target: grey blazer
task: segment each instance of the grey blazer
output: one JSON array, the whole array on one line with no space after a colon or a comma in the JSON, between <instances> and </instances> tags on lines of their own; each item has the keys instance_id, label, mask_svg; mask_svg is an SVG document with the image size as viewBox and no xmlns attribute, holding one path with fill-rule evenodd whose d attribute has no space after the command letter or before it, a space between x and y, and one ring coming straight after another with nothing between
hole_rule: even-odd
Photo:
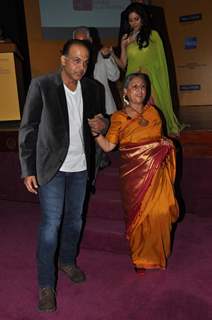
<instances>
[{"instance_id":1,"label":"grey blazer","mask_svg":"<svg viewBox=\"0 0 212 320\"><path fill-rule=\"evenodd\" d=\"M56 173L61 166L66 156L69 145L69 126L67 104L63 84L60 73L55 73L36 78L32 80L27 96L22 119L19 132L19 154L21 166L22 177L36 175L39 185L46 184ZM91 79L83 78L81 81L83 104L83 134L88 173L89 177L91 175L92 163L92 155L94 161L94 152L93 148L94 144L91 134L87 119L99 113L105 113L105 100L104 87L99 83Z\"/></svg>"}]
</instances>

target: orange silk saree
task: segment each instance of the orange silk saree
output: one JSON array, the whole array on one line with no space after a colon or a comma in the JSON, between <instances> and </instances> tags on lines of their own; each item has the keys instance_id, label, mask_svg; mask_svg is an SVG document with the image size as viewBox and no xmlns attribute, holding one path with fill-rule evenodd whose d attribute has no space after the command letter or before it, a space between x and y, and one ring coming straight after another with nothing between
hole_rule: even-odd
<instances>
[{"instance_id":1,"label":"orange silk saree","mask_svg":"<svg viewBox=\"0 0 212 320\"><path fill-rule=\"evenodd\" d=\"M130 245L132 262L136 267L148 269L155 268L165 268L167 259L170 253L170 235L172 223L176 221L178 217L178 205L174 195L174 190L173 186L175 177L175 150L171 141L161 136L161 121L158 113L153 106L146 106L143 115L144 119L148 121L147 125L143 126L139 118L132 119L128 117L126 113L122 111L118 111L112 115L111 124L106 137L111 143L119 143L121 159L120 172L121 192L126 224L126 235Z\"/></svg>"}]
</instances>

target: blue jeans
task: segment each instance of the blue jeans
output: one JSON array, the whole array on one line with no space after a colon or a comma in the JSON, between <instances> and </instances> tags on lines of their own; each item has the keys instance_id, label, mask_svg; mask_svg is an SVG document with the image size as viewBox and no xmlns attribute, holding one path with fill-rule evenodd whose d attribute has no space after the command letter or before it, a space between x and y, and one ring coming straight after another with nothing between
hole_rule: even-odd
<instances>
[{"instance_id":1,"label":"blue jeans","mask_svg":"<svg viewBox=\"0 0 212 320\"><path fill-rule=\"evenodd\" d=\"M65 265L75 263L77 253L77 249L81 231L83 206L85 197L87 181L87 171L65 173L67 172L58 172L52 180L46 184L39 187L39 195L41 210L41 221L39 230L37 254L38 274L38 279L39 287L47 287L54 288L56 284L56 268L55 263L57 249L58 251L58 257L60 262Z\"/></svg>"}]
</instances>

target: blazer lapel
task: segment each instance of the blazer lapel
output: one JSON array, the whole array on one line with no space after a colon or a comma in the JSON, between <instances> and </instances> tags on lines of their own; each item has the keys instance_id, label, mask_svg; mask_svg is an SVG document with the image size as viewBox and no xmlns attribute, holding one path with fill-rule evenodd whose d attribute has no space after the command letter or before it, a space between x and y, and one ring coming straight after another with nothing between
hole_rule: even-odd
<instances>
[{"instance_id":1,"label":"blazer lapel","mask_svg":"<svg viewBox=\"0 0 212 320\"><path fill-rule=\"evenodd\" d=\"M86 78L84 78L81 82L82 95L83 103L83 131L84 141L86 141L86 138L89 133L90 133L90 129L88 125L88 118L93 118L94 116L93 111L92 113L92 108L91 104L93 100L92 97L92 92L90 92L89 87L86 82Z\"/></svg>"},{"instance_id":2,"label":"blazer lapel","mask_svg":"<svg viewBox=\"0 0 212 320\"><path fill-rule=\"evenodd\" d=\"M67 130L69 130L69 121L68 110L66 98L65 93L63 82L61 78L61 77L60 73L57 73L56 76L57 89L60 105L64 120Z\"/></svg>"}]
</instances>

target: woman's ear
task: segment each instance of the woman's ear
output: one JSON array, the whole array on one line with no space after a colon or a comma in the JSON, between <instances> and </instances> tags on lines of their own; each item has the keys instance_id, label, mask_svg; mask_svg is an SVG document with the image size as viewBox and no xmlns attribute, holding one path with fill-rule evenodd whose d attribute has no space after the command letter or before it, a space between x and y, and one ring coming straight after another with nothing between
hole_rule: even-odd
<instances>
[{"instance_id":1,"label":"woman's ear","mask_svg":"<svg viewBox=\"0 0 212 320\"><path fill-rule=\"evenodd\" d=\"M123 95L126 96L127 94L127 89L125 87L123 90Z\"/></svg>"}]
</instances>

